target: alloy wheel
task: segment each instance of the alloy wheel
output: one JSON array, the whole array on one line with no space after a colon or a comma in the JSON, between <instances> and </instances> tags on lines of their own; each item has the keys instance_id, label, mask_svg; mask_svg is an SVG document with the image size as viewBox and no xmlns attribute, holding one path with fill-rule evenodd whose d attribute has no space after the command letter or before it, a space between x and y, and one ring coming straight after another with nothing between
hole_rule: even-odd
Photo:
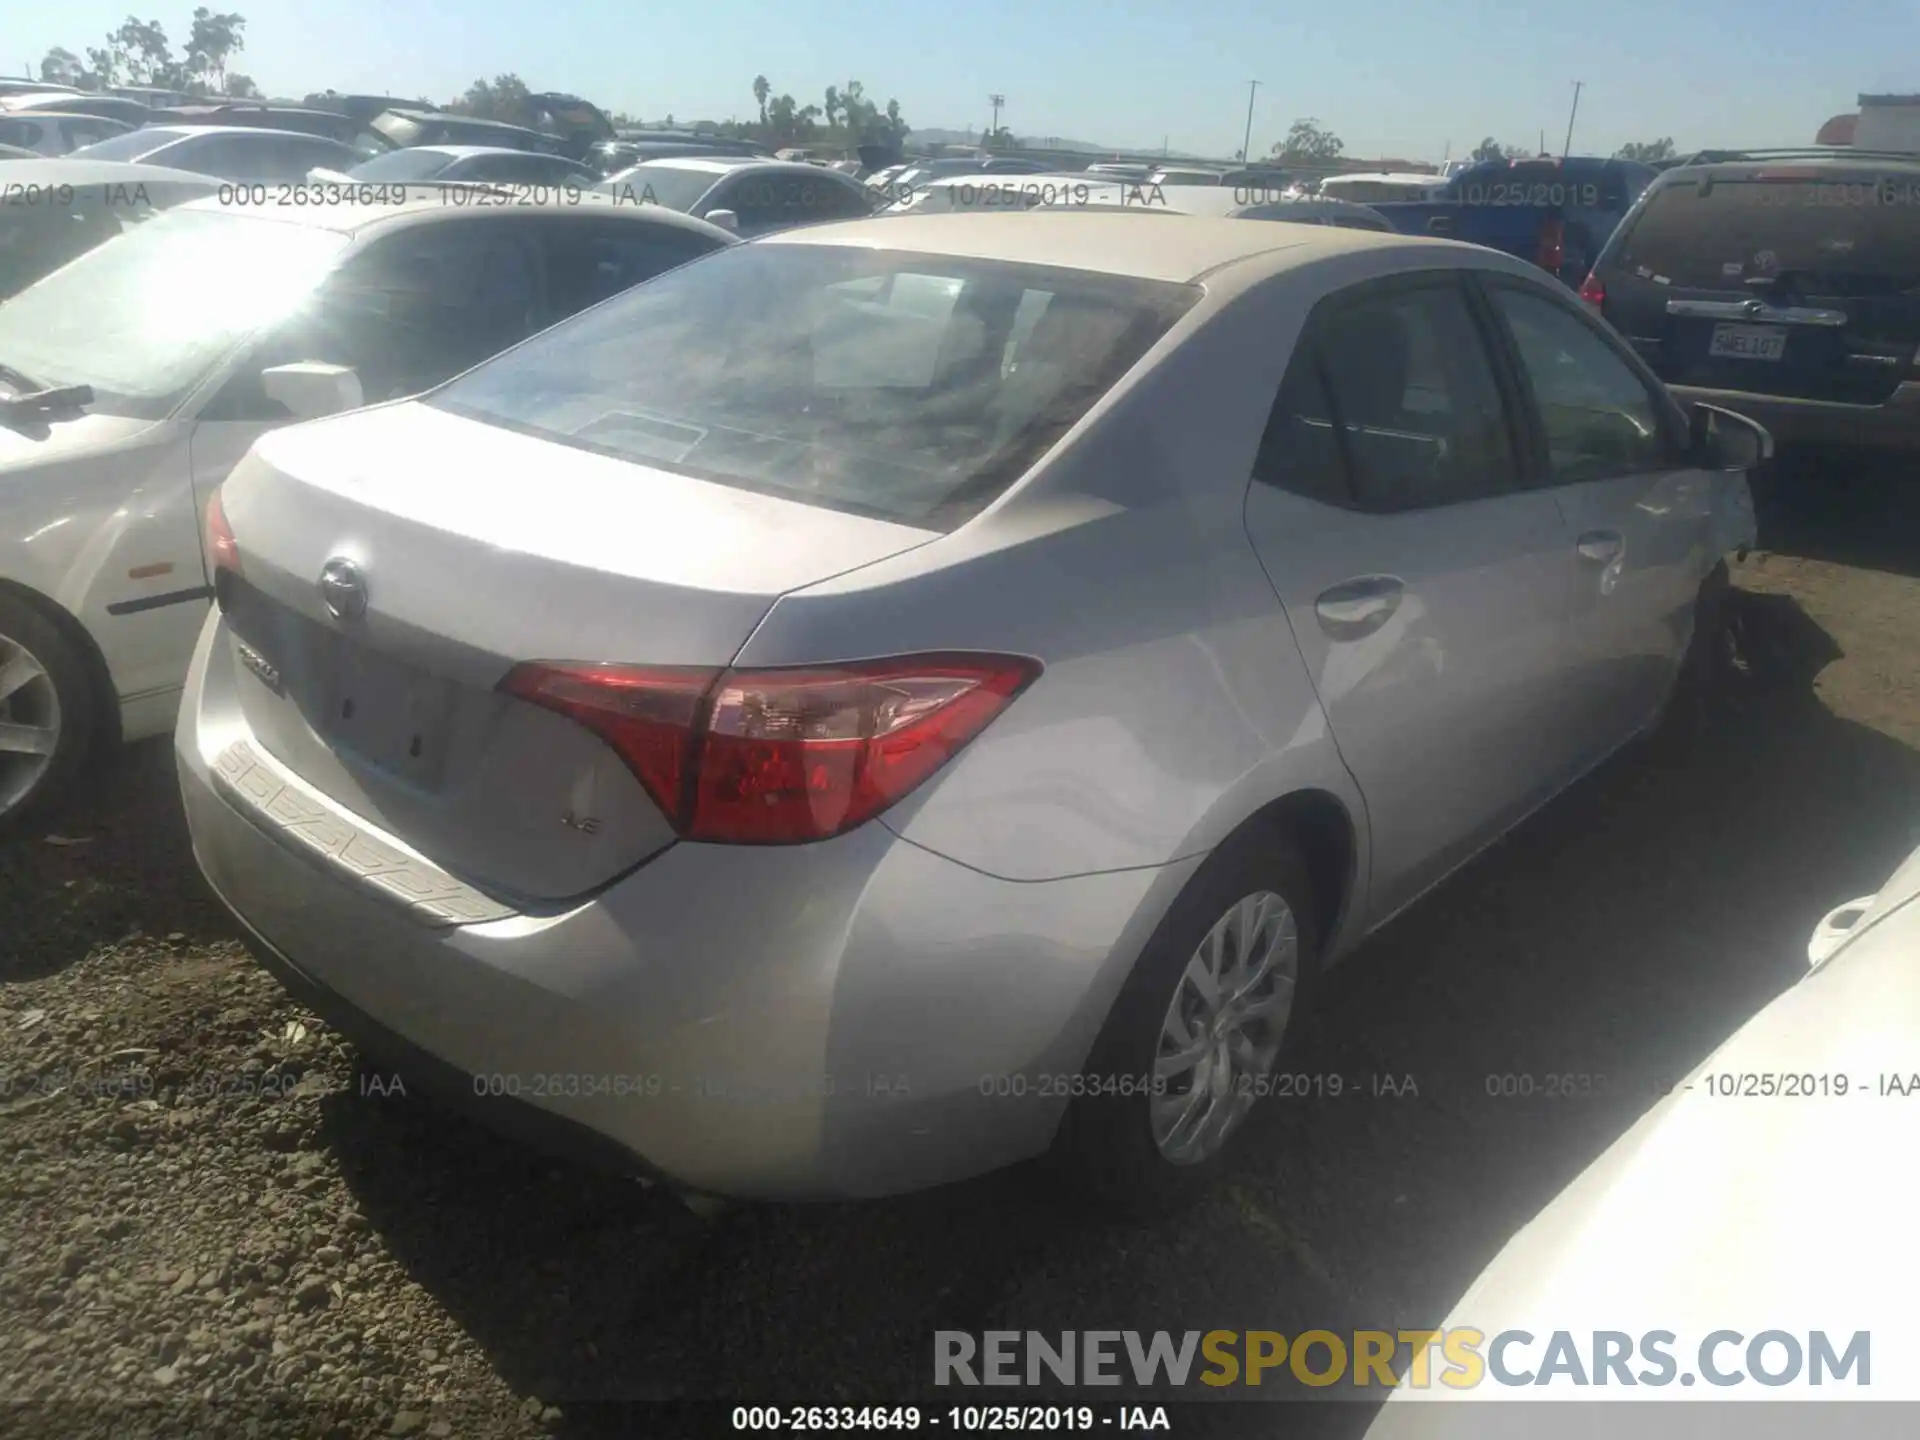
<instances>
[{"instance_id":1,"label":"alloy wheel","mask_svg":"<svg viewBox=\"0 0 1920 1440\"><path fill-rule=\"evenodd\" d=\"M10 812L28 797L51 765L60 740L62 715L58 695L46 665L20 642L0 632L0 816Z\"/></svg>"},{"instance_id":2,"label":"alloy wheel","mask_svg":"<svg viewBox=\"0 0 1920 1440\"><path fill-rule=\"evenodd\" d=\"M1151 1133L1162 1156L1173 1164L1194 1165L1214 1156L1250 1110L1262 1082L1278 1055L1292 1009L1299 973L1299 934L1295 916L1282 895L1260 890L1242 898L1220 916L1194 952L1181 975L1163 1021L1153 1065L1157 1091L1150 1100Z\"/></svg>"}]
</instances>

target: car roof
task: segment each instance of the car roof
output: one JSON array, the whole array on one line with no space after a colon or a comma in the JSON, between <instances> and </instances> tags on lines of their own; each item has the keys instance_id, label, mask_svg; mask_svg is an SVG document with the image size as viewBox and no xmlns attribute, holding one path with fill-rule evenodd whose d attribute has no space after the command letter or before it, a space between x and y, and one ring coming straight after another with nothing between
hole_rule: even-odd
<instances>
[{"instance_id":1,"label":"car roof","mask_svg":"<svg viewBox=\"0 0 1920 1440\"><path fill-rule=\"evenodd\" d=\"M1110 211L1041 208L1023 211L920 215L910 213L800 227L760 238L752 243L843 245L1074 269L1169 283L1189 283L1221 268L1259 259L1259 271L1271 273L1342 251L1399 246L1480 252L1480 247L1415 237L1321 226L1283 227L1221 217L1163 216L1164 223L1141 225L1134 216Z\"/></svg>"},{"instance_id":2,"label":"car roof","mask_svg":"<svg viewBox=\"0 0 1920 1440\"><path fill-rule=\"evenodd\" d=\"M1386 182L1404 184L1430 184L1439 185L1447 183L1447 177L1419 172L1350 172L1323 177L1322 184L1344 181Z\"/></svg>"},{"instance_id":3,"label":"car roof","mask_svg":"<svg viewBox=\"0 0 1920 1440\"><path fill-rule=\"evenodd\" d=\"M67 109L49 109L30 108L26 109L0 109L0 119L29 119L36 118L101 122L125 125L129 123L106 115L92 115Z\"/></svg>"},{"instance_id":4,"label":"car roof","mask_svg":"<svg viewBox=\"0 0 1920 1440\"><path fill-rule=\"evenodd\" d=\"M633 168L653 167L668 169L704 171L716 174L727 173L750 167L776 172L816 172L822 168L802 162L781 161L773 158L742 155L690 155L643 161Z\"/></svg>"},{"instance_id":5,"label":"car roof","mask_svg":"<svg viewBox=\"0 0 1920 1440\"><path fill-rule=\"evenodd\" d=\"M504 146L465 145L459 144L433 144L406 148L411 151L422 151L458 159L463 159L486 156L509 156L522 157L531 155L548 160L564 160L565 157L526 151Z\"/></svg>"},{"instance_id":6,"label":"car roof","mask_svg":"<svg viewBox=\"0 0 1920 1440\"><path fill-rule=\"evenodd\" d=\"M266 127L207 124L169 124L141 127L136 133L143 135L164 136L170 140L192 138L210 134L226 136L264 137L275 139L292 139L324 144L333 143L326 137L303 132Z\"/></svg>"},{"instance_id":7,"label":"car roof","mask_svg":"<svg viewBox=\"0 0 1920 1440\"><path fill-rule=\"evenodd\" d=\"M212 192L222 184L217 178L169 167L139 163L92 159L84 157L40 157L33 173L36 184L42 186L111 186L172 185L191 186Z\"/></svg>"},{"instance_id":8,"label":"car roof","mask_svg":"<svg viewBox=\"0 0 1920 1440\"><path fill-rule=\"evenodd\" d=\"M295 224L357 236L387 227L431 223L435 217L477 219L534 213L628 218L734 241L738 238L706 222L656 204L643 204L588 190L533 197L515 194L513 205L447 205L444 186L421 185L417 195L405 184L393 187L406 193L399 203L325 201L309 205L260 207L225 203L218 196L189 202L180 209L206 211L230 210L273 223ZM357 187L342 184L341 191L350 193ZM488 187L477 182L472 188L478 192Z\"/></svg>"},{"instance_id":9,"label":"car roof","mask_svg":"<svg viewBox=\"0 0 1920 1440\"><path fill-rule=\"evenodd\" d=\"M1747 174L1757 170L1793 171L1804 167L1842 171L1920 169L1920 153L1859 150L1837 147L1830 152L1787 151L1778 153L1703 152L1660 171L1654 183L1665 186L1675 183L1667 177L1680 176L1679 183L1692 183L1709 174Z\"/></svg>"}]
</instances>

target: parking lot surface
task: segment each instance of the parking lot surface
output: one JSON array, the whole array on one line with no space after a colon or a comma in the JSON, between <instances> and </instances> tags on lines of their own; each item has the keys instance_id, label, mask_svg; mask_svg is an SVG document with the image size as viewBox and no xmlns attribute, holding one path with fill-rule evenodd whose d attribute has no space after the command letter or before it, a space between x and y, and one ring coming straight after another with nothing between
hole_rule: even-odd
<instances>
[{"instance_id":1,"label":"parking lot surface","mask_svg":"<svg viewBox=\"0 0 1920 1440\"><path fill-rule=\"evenodd\" d=\"M42 1433L84 1434L147 1420L210 1434L265 1418L267 1433L530 1435L607 1429L606 1401L689 1399L865 1404L931 1400L935 1329L1380 1329L1434 1324L1502 1243L1707 1051L1803 971L1805 938L1825 910L1877 887L1914 844L1920 797L1920 510L1911 481L1832 466L1758 487L1764 550L1736 569L1744 659L1698 761L1682 769L1624 755L1408 912L1328 978L1310 1043L1285 1069L1343 1080L1341 1096L1266 1102L1252 1156L1221 1195L1180 1218L1149 1226L1112 1223L1054 1201L1021 1171L895 1202L693 1215L654 1191L544 1161L440 1111L370 1069L250 963L193 867L164 742L135 748L79 815L0 847L0 1393L42 1407ZM1271 1432L1269 1415L1240 1408L1235 1427ZM1592 1077L1550 1098L1548 1077Z\"/></svg>"}]
</instances>

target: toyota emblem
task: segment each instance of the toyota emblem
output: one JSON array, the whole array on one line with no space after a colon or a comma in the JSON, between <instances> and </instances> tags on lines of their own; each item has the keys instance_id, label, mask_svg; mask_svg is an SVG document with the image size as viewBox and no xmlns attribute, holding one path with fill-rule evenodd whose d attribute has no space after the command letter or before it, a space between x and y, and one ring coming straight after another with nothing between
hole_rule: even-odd
<instances>
[{"instance_id":1,"label":"toyota emblem","mask_svg":"<svg viewBox=\"0 0 1920 1440\"><path fill-rule=\"evenodd\" d=\"M326 562L321 571L318 584L321 595L330 613L338 620L347 621L359 619L366 613L368 606L368 590L365 578L358 565L345 557L336 557Z\"/></svg>"}]
</instances>

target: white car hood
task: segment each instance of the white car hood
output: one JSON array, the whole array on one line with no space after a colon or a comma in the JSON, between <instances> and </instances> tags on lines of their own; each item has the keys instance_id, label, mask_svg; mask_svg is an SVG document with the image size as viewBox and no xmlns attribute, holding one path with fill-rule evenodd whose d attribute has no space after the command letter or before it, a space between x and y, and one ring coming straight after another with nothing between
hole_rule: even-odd
<instances>
[{"instance_id":1,"label":"white car hood","mask_svg":"<svg viewBox=\"0 0 1920 1440\"><path fill-rule=\"evenodd\" d=\"M1529 1331L1543 1344L1556 1331L1569 1331L1585 1356L1594 1330L1672 1331L1683 1370L1712 1331L1826 1331L1840 1348L1858 1330L1871 1333L1872 1385L1812 1389L1803 1376L1790 1387L1573 1387L1557 1376L1553 1385L1399 1388L1369 1436L1439 1436L1420 1401L1920 1399L1920 1239L1920 898L1920 851L1881 892L1877 923L1864 920L1828 962L1769 1004L1611 1147L1506 1246L1452 1310L1443 1327ZM1812 1095L1746 1094L1746 1076L1812 1079ZM1724 1075L1737 1093L1715 1093Z\"/></svg>"},{"instance_id":2,"label":"white car hood","mask_svg":"<svg viewBox=\"0 0 1920 1440\"><path fill-rule=\"evenodd\" d=\"M9 473L69 459L114 450L154 427L155 421L89 413L42 427L17 422L0 424L0 493L4 493Z\"/></svg>"}]
</instances>

